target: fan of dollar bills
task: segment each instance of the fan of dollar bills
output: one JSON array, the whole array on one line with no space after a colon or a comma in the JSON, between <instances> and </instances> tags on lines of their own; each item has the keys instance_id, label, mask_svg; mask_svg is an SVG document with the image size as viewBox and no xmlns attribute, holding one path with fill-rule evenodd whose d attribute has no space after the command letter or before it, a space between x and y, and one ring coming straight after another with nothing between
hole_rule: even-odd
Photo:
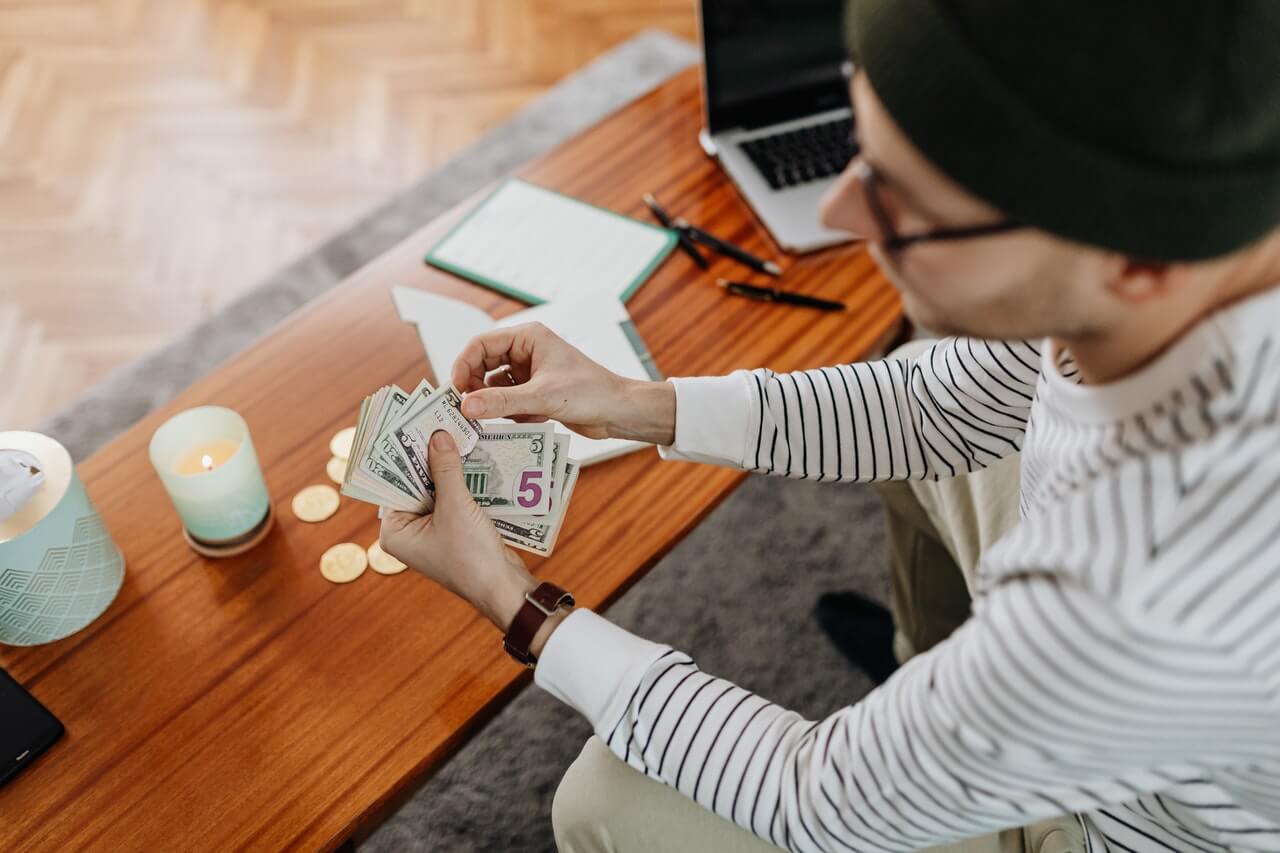
<instances>
[{"instance_id":1,"label":"fan of dollar bills","mask_svg":"<svg viewBox=\"0 0 1280 853\"><path fill-rule=\"evenodd\" d=\"M429 437L442 428L451 434L463 459L463 477L472 496L492 520L502 537L512 546L545 556L551 554L577 478L579 463L568 458L569 435L556 433L551 424L480 423L461 414L461 394L451 385L436 390L424 379L411 394L396 386L384 386L363 401L341 487L342 494L379 506L416 513L431 512L436 494L427 463Z\"/></svg>"}]
</instances>

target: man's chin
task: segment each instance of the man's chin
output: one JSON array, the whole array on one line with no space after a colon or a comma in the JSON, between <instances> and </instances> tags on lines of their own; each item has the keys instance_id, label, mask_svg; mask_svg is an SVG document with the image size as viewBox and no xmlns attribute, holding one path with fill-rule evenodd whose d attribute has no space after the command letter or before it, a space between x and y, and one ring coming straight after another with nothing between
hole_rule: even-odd
<instances>
[{"instance_id":1,"label":"man's chin","mask_svg":"<svg viewBox=\"0 0 1280 853\"><path fill-rule=\"evenodd\" d=\"M929 305L923 303L908 293L901 293L904 311L907 317L917 329L923 330L935 336L945 336L968 335L966 331L959 328L945 316L944 312L940 311Z\"/></svg>"},{"instance_id":2,"label":"man's chin","mask_svg":"<svg viewBox=\"0 0 1280 853\"><path fill-rule=\"evenodd\" d=\"M966 323L940 311L912 310L904 305L904 312L918 331L933 338L956 337L991 340L1005 340L1043 336L1014 329L1006 329L987 323Z\"/></svg>"},{"instance_id":3,"label":"man's chin","mask_svg":"<svg viewBox=\"0 0 1280 853\"><path fill-rule=\"evenodd\" d=\"M991 338L994 330L990 328L983 328L982 324L965 322L962 318L957 318L957 312L922 299L914 288L906 284L894 269L881 265L882 269L898 291L903 305L904 312L916 328L938 337L956 336L960 337Z\"/></svg>"},{"instance_id":4,"label":"man's chin","mask_svg":"<svg viewBox=\"0 0 1280 853\"><path fill-rule=\"evenodd\" d=\"M916 328L934 337L965 337L989 340L1004 340L1043 337L1053 333L1045 323L1017 323L996 303L983 304L973 303L955 306L942 306L922 298L910 289L898 286L904 312Z\"/></svg>"},{"instance_id":5,"label":"man's chin","mask_svg":"<svg viewBox=\"0 0 1280 853\"><path fill-rule=\"evenodd\" d=\"M886 262L878 248L872 246L872 257L899 294L905 314L915 327L939 336L946 336L964 334L963 331L955 329L954 324L948 320L945 312L919 298L914 288L907 284L898 270Z\"/></svg>"}]
</instances>

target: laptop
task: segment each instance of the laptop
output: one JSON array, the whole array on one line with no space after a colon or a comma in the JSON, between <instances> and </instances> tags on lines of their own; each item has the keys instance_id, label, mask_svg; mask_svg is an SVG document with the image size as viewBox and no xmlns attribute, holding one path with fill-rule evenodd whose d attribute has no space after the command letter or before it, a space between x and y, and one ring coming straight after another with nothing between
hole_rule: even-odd
<instances>
[{"instance_id":1,"label":"laptop","mask_svg":"<svg viewBox=\"0 0 1280 853\"><path fill-rule=\"evenodd\" d=\"M778 243L788 251L805 252L852 239L850 233L828 230L819 223L819 202L824 192L856 153L853 141L853 118L849 105L845 64L848 57L842 41L842 0L701 0L699 14L702 46L705 125L699 140L707 153L716 159Z\"/></svg>"}]
</instances>

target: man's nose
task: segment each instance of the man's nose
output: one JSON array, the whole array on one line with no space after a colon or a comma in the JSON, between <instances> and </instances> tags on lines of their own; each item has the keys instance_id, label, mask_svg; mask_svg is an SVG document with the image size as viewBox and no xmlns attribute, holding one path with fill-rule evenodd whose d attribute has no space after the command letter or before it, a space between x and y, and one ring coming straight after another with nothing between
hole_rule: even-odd
<instances>
[{"instance_id":1,"label":"man's nose","mask_svg":"<svg viewBox=\"0 0 1280 853\"><path fill-rule=\"evenodd\" d=\"M876 233L876 226L867 204L860 179L852 172L852 162L838 177L827 190L820 203L820 218L823 225L827 228L849 232L865 238L873 239Z\"/></svg>"}]
</instances>

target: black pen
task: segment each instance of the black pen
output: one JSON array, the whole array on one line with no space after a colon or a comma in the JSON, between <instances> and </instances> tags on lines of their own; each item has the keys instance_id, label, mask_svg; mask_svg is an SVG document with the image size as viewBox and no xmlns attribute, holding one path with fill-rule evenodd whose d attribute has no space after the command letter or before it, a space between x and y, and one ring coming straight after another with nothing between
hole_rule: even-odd
<instances>
[{"instance_id":1,"label":"black pen","mask_svg":"<svg viewBox=\"0 0 1280 853\"><path fill-rule=\"evenodd\" d=\"M674 226L683 231L693 240L711 248L720 253L730 257L755 270L775 277L781 275L782 270L775 262L763 260L733 244L727 242L689 223L683 219L675 219Z\"/></svg>"},{"instance_id":2,"label":"black pen","mask_svg":"<svg viewBox=\"0 0 1280 853\"><path fill-rule=\"evenodd\" d=\"M844 311L846 307L842 302L828 300L768 287L762 287L740 282L734 282L721 278L716 283L731 294L762 301L809 307L827 311Z\"/></svg>"},{"instance_id":3,"label":"black pen","mask_svg":"<svg viewBox=\"0 0 1280 853\"><path fill-rule=\"evenodd\" d=\"M710 264L689 237L684 231L676 227L672 219L668 214L659 204L653 195L646 193L643 198L644 202L654 216L663 227L675 231L680 247L702 268L706 269Z\"/></svg>"}]
</instances>

